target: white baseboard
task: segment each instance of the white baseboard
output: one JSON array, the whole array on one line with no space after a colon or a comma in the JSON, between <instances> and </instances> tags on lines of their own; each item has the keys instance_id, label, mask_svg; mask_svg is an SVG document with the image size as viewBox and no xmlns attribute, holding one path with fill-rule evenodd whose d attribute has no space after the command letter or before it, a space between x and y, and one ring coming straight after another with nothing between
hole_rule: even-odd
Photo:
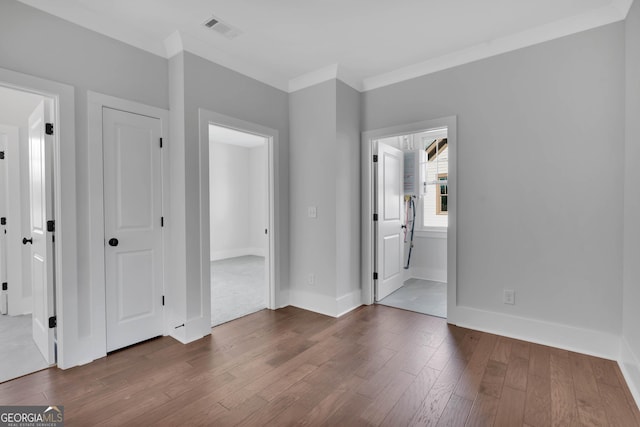
<instances>
[{"instance_id":1,"label":"white baseboard","mask_svg":"<svg viewBox=\"0 0 640 427\"><path fill-rule=\"evenodd\" d=\"M361 294L360 290L348 294L337 299L332 297L311 292L305 290L291 289L289 292L289 305L291 305L306 310L311 311L333 317L339 317L356 308L361 305Z\"/></svg>"},{"instance_id":2,"label":"white baseboard","mask_svg":"<svg viewBox=\"0 0 640 427\"><path fill-rule=\"evenodd\" d=\"M640 407L640 361L638 357L631 348L626 338L622 337L620 348L620 356L618 363L629 388L638 406Z\"/></svg>"},{"instance_id":3,"label":"white baseboard","mask_svg":"<svg viewBox=\"0 0 640 427\"><path fill-rule=\"evenodd\" d=\"M251 255L258 256L265 256L265 252L264 248L240 248L220 251L210 252L210 260L215 261L225 259Z\"/></svg>"},{"instance_id":4,"label":"white baseboard","mask_svg":"<svg viewBox=\"0 0 640 427\"><path fill-rule=\"evenodd\" d=\"M447 283L447 269L435 269L423 267L409 267L410 275L409 273L410 278L440 282Z\"/></svg>"},{"instance_id":5,"label":"white baseboard","mask_svg":"<svg viewBox=\"0 0 640 427\"><path fill-rule=\"evenodd\" d=\"M168 335L177 340L183 344L187 344L197 340L207 335L211 334L211 318L207 319L203 317L198 317L180 324L178 320L173 319L168 327Z\"/></svg>"},{"instance_id":6,"label":"white baseboard","mask_svg":"<svg viewBox=\"0 0 640 427\"><path fill-rule=\"evenodd\" d=\"M362 305L362 299L361 290L359 289L356 291L354 291L341 297L336 300L337 304L337 313L336 317L340 317L344 315Z\"/></svg>"},{"instance_id":7,"label":"white baseboard","mask_svg":"<svg viewBox=\"0 0 640 427\"><path fill-rule=\"evenodd\" d=\"M492 312L461 306L456 306L454 313L450 313L449 321L459 326L545 345L612 360L619 360L620 337L614 334L586 329L540 320L514 316L502 313Z\"/></svg>"}]
</instances>

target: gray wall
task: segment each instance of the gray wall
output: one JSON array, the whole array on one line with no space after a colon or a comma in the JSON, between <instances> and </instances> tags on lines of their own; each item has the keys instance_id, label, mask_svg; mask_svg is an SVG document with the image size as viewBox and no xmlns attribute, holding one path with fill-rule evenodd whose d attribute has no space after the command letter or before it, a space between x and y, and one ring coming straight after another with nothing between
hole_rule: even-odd
<instances>
[{"instance_id":1,"label":"gray wall","mask_svg":"<svg viewBox=\"0 0 640 427\"><path fill-rule=\"evenodd\" d=\"M290 286L292 291L299 290L336 298L336 206L335 179L337 167L335 162L336 156L336 80L331 80L290 94L290 122L291 136L290 159L291 163L290 202L291 263L290 276ZM317 206L317 218L309 218L307 209L311 206ZM310 286L306 284L309 273L315 274L315 284Z\"/></svg>"},{"instance_id":2,"label":"gray wall","mask_svg":"<svg viewBox=\"0 0 640 427\"><path fill-rule=\"evenodd\" d=\"M290 94L291 164L291 181L290 185L291 203L291 304L333 315L339 314L360 304L360 167L360 93L338 80L330 80ZM317 207L317 218L309 218L308 207ZM308 281L309 274L315 274L315 283L310 285Z\"/></svg>"},{"instance_id":3,"label":"gray wall","mask_svg":"<svg viewBox=\"0 0 640 427\"><path fill-rule=\"evenodd\" d=\"M274 129L279 132L279 154L275 161L275 171L278 195L280 202L276 209L280 232L276 239L276 285L284 292L288 287L288 210L288 183L289 179L288 160L289 144L288 95L284 92L189 53L184 53L184 95L185 109L184 113L185 127L186 202L187 319L196 314L200 306L198 298L200 285L200 224L200 186L198 109L201 108Z\"/></svg>"},{"instance_id":4,"label":"gray wall","mask_svg":"<svg viewBox=\"0 0 640 427\"><path fill-rule=\"evenodd\" d=\"M360 232L361 226L360 205L360 162L360 93L341 81L337 81L336 87L337 115L336 156L334 160L338 166L335 177L336 195L336 244L337 298L360 289Z\"/></svg>"},{"instance_id":5,"label":"gray wall","mask_svg":"<svg viewBox=\"0 0 640 427\"><path fill-rule=\"evenodd\" d=\"M640 90L640 3L635 1L627 18L626 25L626 133L625 158L625 175L624 188L625 192L624 215L624 269L623 278L624 282L623 301L623 336L635 356L635 360L631 361L631 371L634 379L637 392L640 392L640 368L638 362L640 355L640 313L638 306L640 298L640 226L640 162Z\"/></svg>"},{"instance_id":6,"label":"gray wall","mask_svg":"<svg viewBox=\"0 0 640 427\"><path fill-rule=\"evenodd\" d=\"M453 115L458 117L458 304L476 308L618 334L621 328L622 268L622 230L624 123L624 23L617 23L368 92L363 95L363 131ZM516 306L502 305L503 288L516 290ZM500 163L500 168L486 166Z\"/></svg>"}]
</instances>

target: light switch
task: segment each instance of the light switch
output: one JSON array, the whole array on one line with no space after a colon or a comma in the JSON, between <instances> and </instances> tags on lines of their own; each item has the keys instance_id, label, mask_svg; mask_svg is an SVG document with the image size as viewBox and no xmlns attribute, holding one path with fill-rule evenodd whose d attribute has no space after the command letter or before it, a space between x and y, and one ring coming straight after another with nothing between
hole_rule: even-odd
<instances>
[{"instance_id":1,"label":"light switch","mask_svg":"<svg viewBox=\"0 0 640 427\"><path fill-rule=\"evenodd\" d=\"M311 218L317 218L317 207L315 206L311 206L309 207L308 208L308 217Z\"/></svg>"}]
</instances>

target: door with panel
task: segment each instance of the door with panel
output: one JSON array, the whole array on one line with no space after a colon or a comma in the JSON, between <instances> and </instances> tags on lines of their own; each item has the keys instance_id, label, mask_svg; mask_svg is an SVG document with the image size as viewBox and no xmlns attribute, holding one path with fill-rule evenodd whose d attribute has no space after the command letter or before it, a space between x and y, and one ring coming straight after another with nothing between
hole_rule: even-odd
<instances>
[{"instance_id":1,"label":"door with panel","mask_svg":"<svg viewBox=\"0 0 640 427\"><path fill-rule=\"evenodd\" d=\"M163 317L162 214L161 126L159 119L104 107L103 112L104 199L105 248L106 317L107 323L107 351L112 351L163 334Z\"/></svg>"},{"instance_id":2,"label":"door with panel","mask_svg":"<svg viewBox=\"0 0 640 427\"><path fill-rule=\"evenodd\" d=\"M51 364L55 363L54 323L49 323L55 312L54 280L53 237L53 221L53 210L53 118L51 101L43 100L29 117L28 123L30 214L30 236L22 239L23 244L30 245L30 266L32 281L32 299L33 303L32 320L32 337L47 363Z\"/></svg>"},{"instance_id":3,"label":"door with panel","mask_svg":"<svg viewBox=\"0 0 640 427\"><path fill-rule=\"evenodd\" d=\"M403 215L403 178L404 158L403 151L379 142L378 148L377 183L377 203L376 210L378 217L376 224L376 263L377 277L375 289L376 302L381 300L402 286L404 277L403 262L403 253L404 249L402 221Z\"/></svg>"}]
</instances>

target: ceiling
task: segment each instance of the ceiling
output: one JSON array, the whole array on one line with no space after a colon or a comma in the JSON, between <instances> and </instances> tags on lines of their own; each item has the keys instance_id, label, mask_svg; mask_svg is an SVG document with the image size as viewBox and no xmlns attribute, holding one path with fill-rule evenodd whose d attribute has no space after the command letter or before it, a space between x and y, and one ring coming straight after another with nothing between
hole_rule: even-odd
<instances>
[{"instance_id":1,"label":"ceiling","mask_svg":"<svg viewBox=\"0 0 640 427\"><path fill-rule=\"evenodd\" d=\"M209 125L209 137L210 143L221 143L239 146L249 148L257 147L262 145L267 141L264 137L243 132L232 129L214 125Z\"/></svg>"},{"instance_id":2,"label":"ceiling","mask_svg":"<svg viewBox=\"0 0 640 427\"><path fill-rule=\"evenodd\" d=\"M88 28L162 56L169 57L184 49L283 90L292 91L331 78L339 78L359 90L368 90L414 77L624 19L633 0L320 0L179 0L19 0L24 3ZM229 39L202 25L213 15L241 31L239 36Z\"/></svg>"},{"instance_id":3,"label":"ceiling","mask_svg":"<svg viewBox=\"0 0 640 427\"><path fill-rule=\"evenodd\" d=\"M11 89L0 85L0 124L19 127L28 125L28 118L37 106L43 100L42 96Z\"/></svg>"}]
</instances>

